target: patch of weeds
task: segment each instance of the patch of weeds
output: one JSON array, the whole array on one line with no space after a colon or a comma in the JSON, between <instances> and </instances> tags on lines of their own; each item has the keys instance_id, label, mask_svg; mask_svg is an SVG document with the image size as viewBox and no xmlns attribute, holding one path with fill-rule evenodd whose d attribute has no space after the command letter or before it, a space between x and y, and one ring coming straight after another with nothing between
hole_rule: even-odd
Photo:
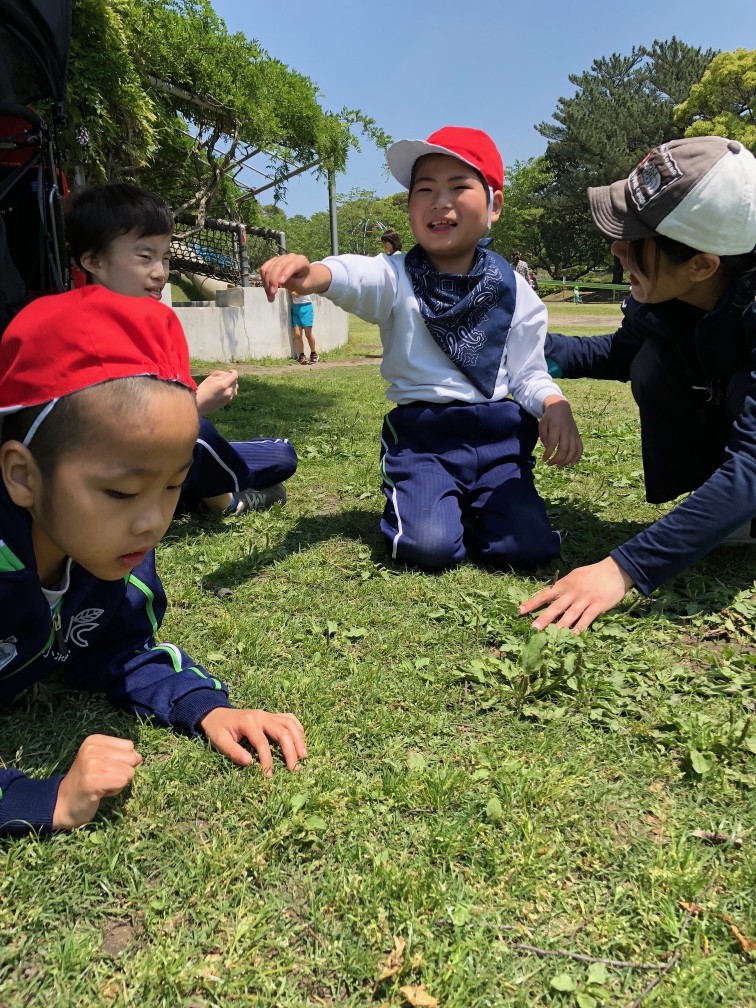
<instances>
[{"instance_id":1,"label":"patch of weeds","mask_svg":"<svg viewBox=\"0 0 756 1008\"><path fill-rule=\"evenodd\" d=\"M756 782L756 771L743 770L744 760L750 754L756 754L756 726L752 717L739 717L731 708L725 717L698 711L677 717L653 730L650 734L665 746L682 750L681 761L686 772L700 778L717 771L733 783L753 787Z\"/></svg>"},{"instance_id":2,"label":"patch of weeds","mask_svg":"<svg viewBox=\"0 0 756 1008\"><path fill-rule=\"evenodd\" d=\"M427 618L440 623L447 623L456 627L472 631L476 644L480 644L497 641L514 634L522 641L529 635L530 629L519 617L518 605L521 600L520 592L516 592L516 598L502 598L494 592L481 589L470 589L460 593L454 601L440 601L428 610Z\"/></svg>"},{"instance_id":3,"label":"patch of weeds","mask_svg":"<svg viewBox=\"0 0 756 1008\"><path fill-rule=\"evenodd\" d=\"M585 665L583 660L584 640L571 632L551 625L543 631L532 635L524 645L517 641L502 642L497 653L483 656L463 665L458 672L459 679L485 690L490 694L481 704L484 709L505 701L519 714L545 720L553 720L564 716L568 708L552 704L547 708L540 708L532 702L547 698L566 697L571 703L577 699L584 687Z\"/></svg>"},{"instance_id":4,"label":"patch of weeds","mask_svg":"<svg viewBox=\"0 0 756 1008\"><path fill-rule=\"evenodd\" d=\"M298 444L298 453L301 459L312 461L330 459L351 458L361 445L362 436L361 425L364 421L358 411L349 423L334 423L332 417L320 417L316 419L317 435L311 436L302 444Z\"/></svg>"}]
</instances>

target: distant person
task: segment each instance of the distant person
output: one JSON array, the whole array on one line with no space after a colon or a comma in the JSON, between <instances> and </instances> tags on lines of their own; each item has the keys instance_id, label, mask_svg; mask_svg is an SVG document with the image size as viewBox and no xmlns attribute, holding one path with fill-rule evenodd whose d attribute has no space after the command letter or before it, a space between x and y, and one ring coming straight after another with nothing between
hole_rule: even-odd
<instances>
[{"instance_id":1,"label":"distant person","mask_svg":"<svg viewBox=\"0 0 756 1008\"><path fill-rule=\"evenodd\" d=\"M400 237L396 231L390 231L390 230L383 233L381 237L381 241L385 254L392 255L402 250L402 242Z\"/></svg>"},{"instance_id":2,"label":"distant person","mask_svg":"<svg viewBox=\"0 0 756 1008\"><path fill-rule=\"evenodd\" d=\"M537 294L539 290L536 274L533 269L530 269L527 277L530 287L534 290Z\"/></svg>"},{"instance_id":3,"label":"distant person","mask_svg":"<svg viewBox=\"0 0 756 1008\"><path fill-rule=\"evenodd\" d=\"M581 296L580 291L578 286L574 286L573 291L573 302L577 304L577 303L581 303Z\"/></svg>"},{"instance_id":4,"label":"distant person","mask_svg":"<svg viewBox=\"0 0 756 1008\"><path fill-rule=\"evenodd\" d=\"M529 273L529 268L527 262L522 258L519 249L512 252L511 264L517 273L519 273L527 282Z\"/></svg>"},{"instance_id":5,"label":"distant person","mask_svg":"<svg viewBox=\"0 0 756 1008\"><path fill-rule=\"evenodd\" d=\"M130 183L112 183L84 188L70 196L66 210L66 231L72 255L88 276L88 283L102 286L122 295L160 300L169 275L170 252L174 218L169 206L158 196ZM205 509L213 512L235 514L264 509L287 500L283 483L296 471L297 454L286 438L256 438L240 442L227 442L205 416L230 402L238 393L237 371L214 371L198 386L197 399L201 420L193 464L183 485L179 509Z\"/></svg>"},{"instance_id":6,"label":"distant person","mask_svg":"<svg viewBox=\"0 0 756 1008\"><path fill-rule=\"evenodd\" d=\"M298 364L303 365L316 365L319 360L313 333L314 312L313 298L307 295L292 294L291 320L294 338L295 350L298 354ZM304 338L308 342L309 356L304 352Z\"/></svg>"},{"instance_id":7,"label":"distant person","mask_svg":"<svg viewBox=\"0 0 756 1008\"><path fill-rule=\"evenodd\" d=\"M252 759L244 744L254 747L267 776L271 771L270 738L278 742L290 771L305 754L303 728L294 715L233 708L226 687L174 644L155 641L166 607L165 593L155 569L155 548L170 523L197 442L198 416L185 338L174 311L153 301L120 296L96 285L37 299L12 319L0 344L0 704L5 708L16 696L50 676L63 677L69 686L106 697L116 706L161 725L204 738L234 762L246 767ZM34 780L15 767L0 766L0 836L74 829L93 819L103 798L116 795L132 780L142 760L131 739L93 733L83 740L67 773ZM24 705L14 716L31 718Z\"/></svg>"},{"instance_id":8,"label":"distant person","mask_svg":"<svg viewBox=\"0 0 756 1008\"><path fill-rule=\"evenodd\" d=\"M592 337L548 335L545 352L563 376L629 381L640 412L641 442L647 501L658 505L688 495L668 513L599 562L572 571L522 605L523 614L546 607L533 623L539 630L551 623L581 631L602 613L616 606L632 586L646 596L723 543L756 546L756 199L756 159L741 143L719 137L697 137L671 141L654 149L626 179L588 191L591 214L600 233L613 241L612 250L630 276L631 293L623 305L624 320L617 333Z\"/></svg>"},{"instance_id":9,"label":"distant person","mask_svg":"<svg viewBox=\"0 0 756 1008\"><path fill-rule=\"evenodd\" d=\"M390 384L386 395L397 404L383 421L381 466L386 503L380 527L392 559L434 571L456 566L469 553L484 562L503 567L529 568L558 556L561 544L533 482L533 450L540 432L547 464L561 466L577 463L583 450L568 402L547 373L542 347L547 321L546 308L507 261L479 243L500 213L504 171L501 156L490 137L477 129L445 127L424 140L404 140L390 146L387 162L394 177L409 190L408 213L416 244L409 252L378 256L340 255L311 264L303 255L288 255L270 260L261 267L262 282L271 302L281 287L297 292L320 293L349 312L380 326L384 352L381 373Z\"/></svg>"}]
</instances>

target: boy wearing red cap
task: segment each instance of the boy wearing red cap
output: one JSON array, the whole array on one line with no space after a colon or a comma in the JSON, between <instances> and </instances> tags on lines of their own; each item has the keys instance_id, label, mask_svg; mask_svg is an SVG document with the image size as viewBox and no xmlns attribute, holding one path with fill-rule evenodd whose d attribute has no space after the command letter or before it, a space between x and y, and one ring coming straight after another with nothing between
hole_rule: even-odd
<instances>
[{"instance_id":1,"label":"boy wearing red cap","mask_svg":"<svg viewBox=\"0 0 756 1008\"><path fill-rule=\"evenodd\" d=\"M388 382L387 397L397 405L384 419L381 463L386 504L380 526L393 558L433 571L456 565L469 551L490 565L529 568L557 556L561 545L533 483L533 450L540 430L547 464L562 466L577 462L583 449L568 404L548 374L543 352L547 318L545 308L524 279L481 241L492 221L498 220L502 201L503 163L492 139L480 130L446 126L425 140L404 140L392 145L387 156L393 176L409 190L408 212L416 244L408 253L370 258L345 254L311 264L303 256L289 255L267 261L260 271L270 301L280 287L303 293L321 293L346 310L380 326L384 351L381 373Z\"/></svg>"},{"instance_id":2,"label":"boy wearing red cap","mask_svg":"<svg viewBox=\"0 0 756 1008\"><path fill-rule=\"evenodd\" d=\"M267 774L272 763L266 735L279 742L290 770L305 753L302 726L293 715L233 709L225 688L173 644L154 642L167 603L155 567L155 547L170 522L183 480L191 464L198 420L185 338L174 313L160 304L121 296L95 286L37 300L19 313L4 332L0 352L0 706L59 668L71 685L106 694L118 706L195 735L203 734L222 752L243 766L252 758L239 743L245 739L255 747ZM68 774L45 780L32 780L16 769L0 769L0 835L71 828L92 820L103 797L117 794L131 780L141 759L130 740L94 735L84 741Z\"/></svg>"}]
</instances>

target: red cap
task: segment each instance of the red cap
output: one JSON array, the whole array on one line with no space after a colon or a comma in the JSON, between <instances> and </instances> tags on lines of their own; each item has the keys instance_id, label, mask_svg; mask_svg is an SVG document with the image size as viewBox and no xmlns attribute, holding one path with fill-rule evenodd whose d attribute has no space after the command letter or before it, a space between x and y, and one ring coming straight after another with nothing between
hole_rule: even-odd
<instances>
[{"instance_id":1,"label":"red cap","mask_svg":"<svg viewBox=\"0 0 756 1008\"><path fill-rule=\"evenodd\" d=\"M405 188L409 189L413 164L421 157L428 154L444 154L456 157L480 172L488 185L494 191L503 191L504 179L504 167L501 155L490 136L481 130L465 127L446 126L433 133L425 140L401 140L391 145L386 155L391 173Z\"/></svg>"},{"instance_id":2,"label":"red cap","mask_svg":"<svg viewBox=\"0 0 756 1008\"><path fill-rule=\"evenodd\" d=\"M196 388L190 372L188 349L184 332L173 309L149 299L123 296L96 285L64 293L42 297L32 302L11 320L0 341L0 413L45 403L109 380L144 375Z\"/></svg>"}]
</instances>

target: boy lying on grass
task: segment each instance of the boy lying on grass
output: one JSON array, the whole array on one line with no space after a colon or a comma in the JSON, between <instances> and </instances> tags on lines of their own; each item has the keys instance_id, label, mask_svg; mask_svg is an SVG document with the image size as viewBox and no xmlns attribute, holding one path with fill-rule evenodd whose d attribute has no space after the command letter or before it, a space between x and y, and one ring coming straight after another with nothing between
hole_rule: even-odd
<instances>
[{"instance_id":1,"label":"boy lying on grass","mask_svg":"<svg viewBox=\"0 0 756 1008\"><path fill-rule=\"evenodd\" d=\"M0 345L0 706L60 667L68 684L106 694L117 706L194 735L203 734L216 748L243 767L252 761L243 741L255 747L266 776L272 772L268 737L278 742L290 771L306 753L302 726L294 715L232 708L225 687L174 644L154 642L167 602L155 568L155 548L171 521L183 480L192 462L199 421L185 338L173 311L151 300L125 297L98 286L36 300L13 319ZM116 795L130 782L141 759L130 740L95 734L84 740L68 773L45 780L32 780L16 769L0 769L0 835L73 828L92 820L103 797Z\"/></svg>"}]
</instances>

